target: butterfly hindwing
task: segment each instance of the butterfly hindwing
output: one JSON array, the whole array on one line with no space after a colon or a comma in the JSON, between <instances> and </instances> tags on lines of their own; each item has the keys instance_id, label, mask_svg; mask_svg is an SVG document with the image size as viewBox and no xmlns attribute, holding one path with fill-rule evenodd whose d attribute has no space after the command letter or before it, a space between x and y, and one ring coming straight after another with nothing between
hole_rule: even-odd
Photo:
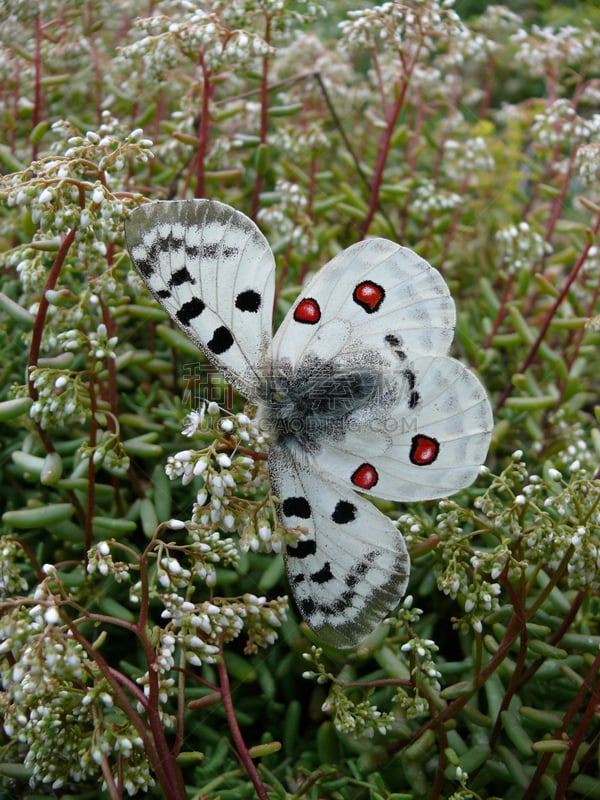
<instances>
[{"instance_id":1,"label":"butterfly hindwing","mask_svg":"<svg viewBox=\"0 0 600 800\"><path fill-rule=\"evenodd\" d=\"M268 242L253 222L243 214L222 203L206 200L155 202L143 205L132 212L125 223L126 240L133 263L155 297L179 326L238 390L248 397L254 396L264 364L270 361L275 262Z\"/></svg>"},{"instance_id":2,"label":"butterfly hindwing","mask_svg":"<svg viewBox=\"0 0 600 800\"><path fill-rule=\"evenodd\" d=\"M354 489L378 497L408 502L447 496L471 484L476 478L487 453L493 423L491 409L485 391L474 374L458 361L448 356L418 358L387 374L386 379L397 390L389 393L391 400L383 399L350 415L346 421L344 434L340 437L322 437L318 457L320 467L346 481Z\"/></svg>"},{"instance_id":3,"label":"butterfly hindwing","mask_svg":"<svg viewBox=\"0 0 600 800\"><path fill-rule=\"evenodd\" d=\"M313 630L330 644L342 648L352 647L368 635L384 617L391 613L405 592L409 574L410 562L405 543L396 526L369 501L356 494L333 475L324 471L309 457L302 463L282 447L273 444L269 453L269 463L273 487L280 501L280 516L284 526L306 528L305 539L287 548L285 559L290 585L302 616Z\"/></svg>"}]
</instances>

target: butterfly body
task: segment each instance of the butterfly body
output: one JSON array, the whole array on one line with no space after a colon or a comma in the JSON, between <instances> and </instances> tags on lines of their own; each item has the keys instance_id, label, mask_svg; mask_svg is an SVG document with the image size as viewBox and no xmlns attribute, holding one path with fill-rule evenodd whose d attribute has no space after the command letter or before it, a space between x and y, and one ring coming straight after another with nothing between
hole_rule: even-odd
<instances>
[{"instance_id":1,"label":"butterfly body","mask_svg":"<svg viewBox=\"0 0 600 800\"><path fill-rule=\"evenodd\" d=\"M334 362L326 362L313 355L303 360L296 369L288 361L272 366L260 387L258 415L259 423L278 442L295 454L307 453L318 457L322 443L329 436L341 441L347 427L350 416L378 398L381 394L383 386L383 376L380 370L357 366L339 366Z\"/></svg>"},{"instance_id":2,"label":"butterfly body","mask_svg":"<svg viewBox=\"0 0 600 800\"><path fill-rule=\"evenodd\" d=\"M407 501L431 499L452 493L474 481L488 448L492 423L491 408L480 382L461 363L447 356L455 325L454 304L442 276L415 253L385 239L368 239L343 251L318 272L293 305L273 338L271 331L276 269L269 245L254 223L241 213L217 201L153 202L133 211L126 224L126 240L134 264L161 305L238 391L257 406L257 421L270 434L269 469L284 526L304 529L306 536L284 554L290 585L302 616L321 637L338 647L353 647L393 609L405 591L411 562L399 529L364 496Z\"/></svg>"}]
</instances>

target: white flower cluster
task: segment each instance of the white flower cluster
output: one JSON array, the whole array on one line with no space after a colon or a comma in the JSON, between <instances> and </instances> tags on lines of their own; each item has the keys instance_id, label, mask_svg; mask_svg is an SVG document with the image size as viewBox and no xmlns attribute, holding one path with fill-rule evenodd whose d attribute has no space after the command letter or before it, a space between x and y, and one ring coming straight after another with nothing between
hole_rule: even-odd
<instances>
[{"instance_id":1,"label":"white flower cluster","mask_svg":"<svg viewBox=\"0 0 600 800\"><path fill-rule=\"evenodd\" d=\"M2 565L0 569L0 596L7 596L15 594L21 594L27 590L28 586L28 582L24 576L22 566L18 563L23 556L23 551L19 543L14 537L2 536L0 539L0 564Z\"/></svg>"},{"instance_id":2,"label":"white flower cluster","mask_svg":"<svg viewBox=\"0 0 600 800\"><path fill-rule=\"evenodd\" d=\"M484 174L493 172L496 164L484 138L479 136L460 140L449 139L446 143L444 154L444 171L451 179L462 182L468 178L471 185L476 184Z\"/></svg>"},{"instance_id":3,"label":"white flower cluster","mask_svg":"<svg viewBox=\"0 0 600 800\"><path fill-rule=\"evenodd\" d=\"M552 245L545 240L541 234L533 230L527 222L523 221L517 225L513 224L500 229L496 233L496 239L498 243L502 262L509 273L516 273L527 269L533 264L552 252Z\"/></svg>"},{"instance_id":4,"label":"white flower cluster","mask_svg":"<svg viewBox=\"0 0 600 800\"><path fill-rule=\"evenodd\" d=\"M29 411L30 417L34 420L44 429L66 424L72 424L76 421L82 421L88 412L84 412L81 403L82 394L87 395L78 375L59 370L44 368L33 368L30 377L37 394L37 398L31 406Z\"/></svg>"},{"instance_id":5,"label":"white flower cluster","mask_svg":"<svg viewBox=\"0 0 600 800\"><path fill-rule=\"evenodd\" d=\"M34 605L21 604L3 616L0 625L0 667L3 677L0 708L5 734L17 741L24 752L23 768L30 772L30 786L56 791L71 784L102 779L101 764L114 764L114 777L118 772L129 794L147 790L154 784L140 737L114 705L107 686L82 646L60 626L60 616L53 598L42 583L33 594ZM113 761L115 752L121 755L118 767ZM50 575L54 568L47 566L44 570Z\"/></svg>"},{"instance_id":6,"label":"white flower cluster","mask_svg":"<svg viewBox=\"0 0 600 800\"><path fill-rule=\"evenodd\" d=\"M456 20L453 26L449 52L438 59L438 66L448 69L465 65L470 69L476 68L486 62L491 54L497 49L497 45L490 39L481 33L478 33L468 26Z\"/></svg>"},{"instance_id":7,"label":"white flower cluster","mask_svg":"<svg viewBox=\"0 0 600 800\"><path fill-rule=\"evenodd\" d=\"M308 0L252 0L214 0L213 7L220 10L223 22L232 27L251 25L256 28L263 29L267 19L272 33L276 33L277 44L298 31L301 26L306 26L327 15L326 9L322 4Z\"/></svg>"},{"instance_id":8,"label":"white flower cluster","mask_svg":"<svg viewBox=\"0 0 600 800\"><path fill-rule=\"evenodd\" d=\"M439 681L441 677L441 673L437 668L435 661L435 655L440 649L432 639L418 637L414 636L401 645L400 651L411 659L411 673L418 681L418 676L422 675L426 676L428 683L434 688L438 690L441 688Z\"/></svg>"},{"instance_id":9,"label":"white flower cluster","mask_svg":"<svg viewBox=\"0 0 600 800\"><path fill-rule=\"evenodd\" d=\"M89 575L97 574L103 577L111 576L118 583L125 581L130 579L130 569L129 565L123 562L116 562L113 560L109 542L101 541L88 551L88 556L87 571Z\"/></svg>"},{"instance_id":10,"label":"white flower cluster","mask_svg":"<svg viewBox=\"0 0 600 800\"><path fill-rule=\"evenodd\" d=\"M377 733L384 736L392 729L395 719L393 712L381 712L375 704L366 699L358 702L346 692L343 685L334 683L327 698L321 706L322 711L333 716L333 722L335 727L340 733L349 734L355 737L361 737L371 738Z\"/></svg>"},{"instance_id":11,"label":"white flower cluster","mask_svg":"<svg viewBox=\"0 0 600 800\"><path fill-rule=\"evenodd\" d=\"M426 524L422 517L413 514L405 513L398 517L397 523L404 539L409 546L414 542L416 538L424 533L426 528Z\"/></svg>"},{"instance_id":12,"label":"white flower cluster","mask_svg":"<svg viewBox=\"0 0 600 800\"><path fill-rule=\"evenodd\" d=\"M242 30L230 30L216 14L195 8L184 15L183 21L160 14L137 20L134 30L141 38L121 50L121 59L130 76L130 80L161 85L177 67L187 63L195 67L200 55L206 68L213 72L228 68L236 69L246 65L251 61L271 53L272 49L259 34Z\"/></svg>"},{"instance_id":13,"label":"white flower cluster","mask_svg":"<svg viewBox=\"0 0 600 800\"><path fill-rule=\"evenodd\" d=\"M328 148L330 142L323 129L321 124L311 124L306 127L302 126L280 125L269 137L269 143L274 148L275 152L286 154L286 158L295 159L304 159L308 156L315 156ZM300 190L297 184L291 184L286 181L282 181L276 185L275 193L289 194L289 200L293 207L302 209L306 208L307 200L304 194L300 195ZM288 191L284 190L286 185L290 187Z\"/></svg>"},{"instance_id":14,"label":"white flower cluster","mask_svg":"<svg viewBox=\"0 0 600 800\"><path fill-rule=\"evenodd\" d=\"M440 214L451 212L462 205L463 200L459 194L436 187L433 181L423 179L419 183L412 196L410 202L411 214L418 220L426 220L433 214L437 219Z\"/></svg>"},{"instance_id":15,"label":"white flower cluster","mask_svg":"<svg viewBox=\"0 0 600 800\"><path fill-rule=\"evenodd\" d=\"M122 171L133 160L143 161L151 157L151 141L143 138L141 128L131 131L115 130L118 126L110 116L105 115L98 131L88 131L84 136L62 121L53 124L53 129L64 137L52 145L53 155L31 163L28 170L15 173L4 180L0 196L8 206L28 209L37 228L32 240L34 247L21 244L1 257L10 266L16 265L23 287L27 290L41 290L47 278L47 252L57 252L67 230L75 230L75 240L66 261L74 276L85 269L86 282L93 273L102 274L106 269L107 244L121 237L125 211L121 200L113 194L110 187L122 183Z\"/></svg>"},{"instance_id":16,"label":"white flower cluster","mask_svg":"<svg viewBox=\"0 0 600 800\"><path fill-rule=\"evenodd\" d=\"M118 341L118 337L114 336L108 337L107 327L104 323L100 323L95 331L88 334L88 345L90 353L97 359L102 359L106 358L115 359L116 355L114 349Z\"/></svg>"},{"instance_id":17,"label":"white flower cluster","mask_svg":"<svg viewBox=\"0 0 600 800\"><path fill-rule=\"evenodd\" d=\"M578 115L571 101L560 97L541 112L535 116L531 131L532 138L538 145L548 148L553 148L559 145L569 148L587 142L600 131L600 114L593 115L591 119L585 119Z\"/></svg>"},{"instance_id":18,"label":"white flower cluster","mask_svg":"<svg viewBox=\"0 0 600 800\"><path fill-rule=\"evenodd\" d=\"M521 28L512 35L511 41L517 48L514 57L516 64L533 77L544 78L558 75L560 71L568 67L574 67L584 60L589 60L594 64L600 57L600 34L592 28L584 30L568 25L556 29L550 26L540 27L534 24L529 32Z\"/></svg>"},{"instance_id":19,"label":"white flower cluster","mask_svg":"<svg viewBox=\"0 0 600 800\"><path fill-rule=\"evenodd\" d=\"M197 578L207 586L212 587L216 584L216 574L215 569L217 564L224 566L236 565L239 558L239 553L234 540L228 537L223 538L219 530L207 530L206 526L197 527L192 524L187 526L189 541L180 548L191 560L191 569L184 568L180 561L171 552L159 559L159 568L157 573L158 581L162 589L172 590L176 588L184 588L188 586ZM171 520L170 526L174 528L179 521Z\"/></svg>"},{"instance_id":20,"label":"white flower cluster","mask_svg":"<svg viewBox=\"0 0 600 800\"><path fill-rule=\"evenodd\" d=\"M62 4L59 0L43 0L33 6L25 0L0 0L0 18L7 22L13 22L17 21L29 23L33 21L36 16L42 19L53 19L64 11Z\"/></svg>"},{"instance_id":21,"label":"white flower cluster","mask_svg":"<svg viewBox=\"0 0 600 800\"><path fill-rule=\"evenodd\" d=\"M410 3L404 3L393 0L371 8L349 11L348 19L338 23L342 35L340 45L345 50L386 47L399 52L415 53L418 47L423 52L435 52L444 43L450 42L462 24L459 17L451 8L454 0L414 0Z\"/></svg>"},{"instance_id":22,"label":"white flower cluster","mask_svg":"<svg viewBox=\"0 0 600 800\"><path fill-rule=\"evenodd\" d=\"M504 39L520 30L522 25L522 18L517 14L505 6L499 5L491 5L486 8L476 21L477 28L495 40Z\"/></svg>"},{"instance_id":23,"label":"white flower cluster","mask_svg":"<svg viewBox=\"0 0 600 800\"><path fill-rule=\"evenodd\" d=\"M578 148L575 161L575 166L579 177L586 186L597 190L600 184L600 143L596 142L588 144L583 144Z\"/></svg>"},{"instance_id":24,"label":"white flower cluster","mask_svg":"<svg viewBox=\"0 0 600 800\"><path fill-rule=\"evenodd\" d=\"M217 440L204 451L184 450L169 457L165 470L171 480L180 479L185 486L195 479L202 483L196 493L192 522L202 531L212 532L216 530L237 531L241 550L266 553L281 552L283 542L288 536L295 540L296 536L288 533L278 524L273 503L269 498L257 507L256 502L244 499L243 494L250 495L265 491L268 484L268 473L265 459L255 459L248 455L236 452L240 446L259 453L266 452L266 438L254 420L241 412L218 420L219 406L213 401L188 415L184 435L192 436L208 423L216 428ZM219 448L226 447L233 452L231 456Z\"/></svg>"},{"instance_id":25,"label":"white flower cluster","mask_svg":"<svg viewBox=\"0 0 600 800\"><path fill-rule=\"evenodd\" d=\"M282 179L278 179L272 197L278 199L275 203L263 206L258 212L257 220L271 229L285 240L293 243L294 252L296 256L308 256L316 251L316 244L312 235L312 222L305 212L308 202L304 188L298 184Z\"/></svg>"},{"instance_id":26,"label":"white flower cluster","mask_svg":"<svg viewBox=\"0 0 600 800\"><path fill-rule=\"evenodd\" d=\"M117 475L122 478L130 465L130 459L125 450L118 432L99 431L96 444L92 447L87 442L83 442L79 449L79 453L83 459L91 457L97 469L101 466L113 475Z\"/></svg>"},{"instance_id":27,"label":"white flower cluster","mask_svg":"<svg viewBox=\"0 0 600 800\"><path fill-rule=\"evenodd\" d=\"M494 580L490 581L482 576L491 570L492 574L498 577L501 571L497 566L502 556L499 552L487 553L476 551L468 564L464 561L451 561L447 569L438 575L437 584L440 590L446 595L462 603L464 610L464 616L461 621L461 625L470 624L476 633L481 633L483 629L482 620L499 606L499 600L502 590L500 584ZM440 515L439 522L439 530L443 532L444 520Z\"/></svg>"},{"instance_id":28,"label":"white flower cluster","mask_svg":"<svg viewBox=\"0 0 600 800\"><path fill-rule=\"evenodd\" d=\"M170 621L167 629L173 633L178 643L184 650L187 662L195 666L214 663L219 659L223 643L227 643L238 637L246 624L250 633L249 652L255 652L256 647L274 643L277 637L277 630L284 619L287 603L286 598L270 601L252 594L246 594L237 599L223 598L215 598L199 603L194 603L176 594L169 594L161 596L165 607L161 616Z\"/></svg>"}]
</instances>

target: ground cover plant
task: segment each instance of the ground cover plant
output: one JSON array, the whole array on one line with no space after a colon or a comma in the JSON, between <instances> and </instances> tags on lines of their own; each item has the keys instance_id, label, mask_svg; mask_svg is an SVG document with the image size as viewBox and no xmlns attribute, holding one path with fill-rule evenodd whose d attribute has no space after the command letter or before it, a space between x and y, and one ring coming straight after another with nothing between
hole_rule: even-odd
<instances>
[{"instance_id":1,"label":"ground cover plant","mask_svg":"<svg viewBox=\"0 0 600 800\"><path fill-rule=\"evenodd\" d=\"M0 404L2 537L0 543L0 796L220 798L526 798L600 798L600 618L599 333L600 20L594 7L469 7L428 0L370 5L263 0L224 2L0 2L0 252ZM486 468L475 485L448 500L404 506L378 502L404 532L413 563L409 593L394 616L353 653L323 649L288 605L276 508L266 473L265 442L247 410L150 298L123 248L123 220L145 198L219 198L252 216L265 232L278 258L277 317L284 316L306 276L343 248L371 234L414 248L444 274L458 306L455 354L478 372L494 406L495 430Z\"/></svg>"}]
</instances>

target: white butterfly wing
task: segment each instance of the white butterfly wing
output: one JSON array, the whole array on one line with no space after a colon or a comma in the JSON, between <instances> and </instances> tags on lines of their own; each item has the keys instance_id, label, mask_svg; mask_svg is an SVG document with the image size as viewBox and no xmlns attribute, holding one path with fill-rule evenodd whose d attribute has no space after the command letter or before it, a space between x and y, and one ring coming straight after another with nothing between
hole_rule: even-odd
<instances>
[{"instance_id":1,"label":"white butterfly wing","mask_svg":"<svg viewBox=\"0 0 600 800\"><path fill-rule=\"evenodd\" d=\"M296 366L307 353L316 352L320 359L326 360L359 350L373 350L394 364L400 363L409 353L411 358L420 355L442 355L447 352L453 337L455 322L455 307L447 286L440 273L414 252L385 239L373 238L358 243L344 250L322 268L301 293L277 331L273 344L274 362L287 360Z\"/></svg>"},{"instance_id":2,"label":"white butterfly wing","mask_svg":"<svg viewBox=\"0 0 600 800\"><path fill-rule=\"evenodd\" d=\"M346 481L351 488L384 498L406 501L433 499L451 494L473 482L487 453L492 431L492 413L485 391L476 377L461 363L445 355L454 335L455 307L446 284L439 272L413 252L385 239L370 239L352 246L328 263L302 292L277 333L273 347L275 364L289 362L290 383L295 395L301 394L293 383L306 386L310 382L304 364L314 364L328 379L312 381L312 397L302 397L302 406L315 416L322 413L333 420L336 401L339 409L349 408L343 424L322 425L312 447L322 469ZM371 396L366 390L365 399L343 397L353 383L348 377L336 387L334 377L345 372L377 374ZM328 407L324 395L331 397Z\"/></svg>"},{"instance_id":3,"label":"white butterfly wing","mask_svg":"<svg viewBox=\"0 0 600 800\"><path fill-rule=\"evenodd\" d=\"M270 363L275 262L268 242L253 222L243 214L220 202L205 200L159 201L146 204L132 211L125 223L126 241L133 263L152 293L174 321L205 354L235 388L248 397L253 397L265 363Z\"/></svg>"},{"instance_id":4,"label":"white butterfly wing","mask_svg":"<svg viewBox=\"0 0 600 800\"><path fill-rule=\"evenodd\" d=\"M317 458L321 468L333 474L356 490L378 497L408 502L444 497L470 485L476 478L488 451L493 423L492 413L486 393L476 376L457 360L443 356L417 359L387 376L395 387L396 402L375 404L348 416L344 437L323 438Z\"/></svg>"},{"instance_id":5,"label":"white butterfly wing","mask_svg":"<svg viewBox=\"0 0 600 800\"><path fill-rule=\"evenodd\" d=\"M404 540L395 525L369 501L359 496L331 474L323 472L311 458L301 465L285 448L275 444L269 450L269 465L274 490L281 501L280 516L285 527L306 527L306 539L286 551L286 566L291 587L301 614L311 628L327 642L339 648L353 647L373 631L377 624L392 612L405 592L410 570L410 561Z\"/></svg>"}]
</instances>

